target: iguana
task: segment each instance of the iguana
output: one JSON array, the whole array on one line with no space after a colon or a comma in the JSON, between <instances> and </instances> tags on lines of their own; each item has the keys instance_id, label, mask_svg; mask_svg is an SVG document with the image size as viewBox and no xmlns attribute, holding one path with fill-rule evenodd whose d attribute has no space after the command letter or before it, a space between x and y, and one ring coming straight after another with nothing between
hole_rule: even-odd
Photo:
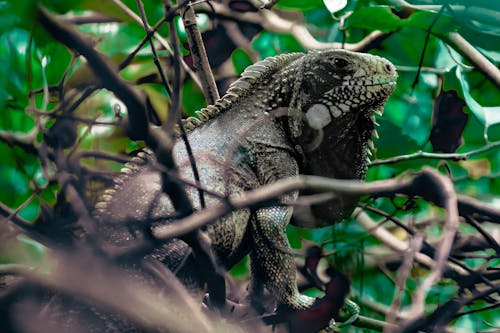
<instances>
[{"instance_id":1,"label":"iguana","mask_svg":"<svg viewBox=\"0 0 500 333\"><path fill-rule=\"evenodd\" d=\"M347 179L364 179L367 166L367 152L372 144L376 113L381 114L386 100L395 88L397 76L395 67L387 60L377 56L336 49L286 54L268 58L251 65L216 103L197 112L197 117L187 118L184 123L203 186L224 196L236 194L300 174L308 174ZM298 292L294 260L285 231L292 217L293 209L285 204L270 207L238 210L209 225L207 229L215 255L220 265L229 268L246 256L250 253L252 281L249 293L256 300L266 287L281 305L294 309L305 309L315 300ZM114 187L105 191L95 210L95 215L100 221L101 233L108 242L116 246L126 246L132 242L140 242L144 234L130 229L129 221L143 222L152 221L157 225L172 223L175 212L169 199L161 190L161 176L153 153L145 149L138 154L116 179ZM172 240L149 255L166 264L184 280L196 275L189 257L190 248L180 240ZM307 220L294 220L298 225L312 227L333 223L350 211L353 201L348 199L334 201L312 208ZM193 172L184 143L179 139L174 146L174 155L182 177L193 180ZM196 208L200 208L197 189L185 186ZM282 202L291 202L299 196L297 191L279 197ZM206 203L208 207L225 199L205 194Z\"/></svg>"}]
</instances>

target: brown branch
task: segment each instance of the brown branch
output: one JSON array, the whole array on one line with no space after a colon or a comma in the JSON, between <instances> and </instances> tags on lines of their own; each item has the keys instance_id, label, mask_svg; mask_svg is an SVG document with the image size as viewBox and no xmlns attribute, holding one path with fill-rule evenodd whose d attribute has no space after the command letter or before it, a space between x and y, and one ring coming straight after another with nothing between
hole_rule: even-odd
<instances>
[{"instance_id":1,"label":"brown branch","mask_svg":"<svg viewBox=\"0 0 500 333\"><path fill-rule=\"evenodd\" d=\"M447 213L444 223L443 232L440 243L437 247L435 255L435 262L428 277L424 279L415 292L413 303L410 309L414 319L424 316L425 304L425 299L431 287L441 278L447 263L453 244L456 233L458 229L459 219L456 194L451 180L441 175L434 171L428 172L423 171L425 176L418 181L416 190L427 192L425 198L437 204L445 209Z\"/></svg>"},{"instance_id":2,"label":"brown branch","mask_svg":"<svg viewBox=\"0 0 500 333\"><path fill-rule=\"evenodd\" d=\"M134 21L139 24L142 25L140 17L127 7L124 3L119 0L111 0L115 5ZM167 13L162 21L170 21L175 16L178 9L184 7L189 0L184 0L179 2L177 6L171 8L171 10ZM199 79L197 75L188 66L182 58L181 63L184 69L190 76L193 81L197 86L201 88L201 84ZM153 28L154 36L162 46L168 52L172 55L172 49L167 41Z\"/></svg>"},{"instance_id":3,"label":"brown branch","mask_svg":"<svg viewBox=\"0 0 500 333\"><path fill-rule=\"evenodd\" d=\"M192 6L188 4L182 13L182 18L194 65L201 81L203 93L207 104L214 104L216 100L220 97L216 86L214 77L213 77L207 55L200 32L197 26L195 12Z\"/></svg>"},{"instance_id":4,"label":"brown branch","mask_svg":"<svg viewBox=\"0 0 500 333\"><path fill-rule=\"evenodd\" d=\"M474 199L463 195L458 195L458 205L461 216L471 216L480 221L487 221L495 223L500 224L500 210L492 206L489 206Z\"/></svg>"},{"instance_id":5,"label":"brown branch","mask_svg":"<svg viewBox=\"0 0 500 333\"><path fill-rule=\"evenodd\" d=\"M500 70L481 53L458 33L456 32L450 32L446 34L442 34L435 32L436 35L455 49L460 54L467 59L487 78L498 88L500 88ZM397 7L401 10L405 10L407 16L419 10L428 11L437 11L442 9L443 5L413 5L404 0L386 0L391 5ZM493 11L481 9L481 16L489 19L491 23L496 23L496 18L497 14ZM469 14L472 6L462 6L446 5L451 12L460 11L465 11Z\"/></svg>"},{"instance_id":6,"label":"brown branch","mask_svg":"<svg viewBox=\"0 0 500 333\"><path fill-rule=\"evenodd\" d=\"M59 22L43 8L39 7L37 14L37 19L48 32L57 40L71 49L75 50L84 56L97 77L101 78L102 86L113 92L125 103L129 117L127 125L128 133L131 138L137 140L146 140L147 145L155 151L157 160L169 170L177 171L172 155L173 140L160 129L150 130L146 117L146 100L134 90L131 85L118 76L116 70L109 65L104 56L97 52L90 41L84 38L74 29ZM197 229L183 235L182 239L192 247L196 255L197 261L204 270L210 287L214 290L218 290L212 294L221 295L215 305L224 305L225 297L224 279L217 271L217 267L207 240ZM186 216L192 213L193 209L190 200L181 183L168 177L167 173L162 173L164 191L169 195L176 210L181 216ZM89 230L93 230L92 222L82 205L78 211L82 217L82 221ZM69 191L73 193L73 188L69 187ZM66 183L62 179L61 184Z\"/></svg>"},{"instance_id":7,"label":"brown branch","mask_svg":"<svg viewBox=\"0 0 500 333\"><path fill-rule=\"evenodd\" d=\"M355 43L327 42L321 42L315 39L304 24L300 22L296 22L285 19L281 17L273 11L253 12L248 12L242 13L233 11L223 4L214 2L210 2L210 6L216 11L213 15L213 10L205 5L201 4L200 11L212 15L228 20L235 21L245 22L261 26L268 31L272 32L281 33L292 34L299 42L303 46L307 49L315 49L320 50L336 48L342 48L353 51L366 51L373 47L373 45L379 43L391 34L375 31L369 34L359 42Z\"/></svg>"},{"instance_id":8,"label":"brown branch","mask_svg":"<svg viewBox=\"0 0 500 333\"><path fill-rule=\"evenodd\" d=\"M478 149L463 153L432 153L421 151L416 152L411 154L403 155L381 160L375 160L371 162L370 167L372 166L398 163L404 161L419 159L429 159L448 160L457 161L466 160L472 156L500 147L500 141L495 141L497 142L492 142Z\"/></svg>"},{"instance_id":9,"label":"brown branch","mask_svg":"<svg viewBox=\"0 0 500 333\"><path fill-rule=\"evenodd\" d=\"M434 192L429 192L429 186L425 182L432 175L437 173L431 170L425 170L408 179L402 177L369 183L353 180L346 180L332 179L315 176L300 176L287 178L272 184L249 191L237 196L230 196L227 201L198 212L173 224L156 228L154 232L159 239L166 239L181 235L215 221L234 210L255 206L271 199L275 199L284 194L296 190L312 190L320 192L334 192L338 194L356 196L370 194L377 196L393 196L398 193L414 196L419 195L439 205L443 204L441 197L436 197Z\"/></svg>"},{"instance_id":10,"label":"brown branch","mask_svg":"<svg viewBox=\"0 0 500 333\"><path fill-rule=\"evenodd\" d=\"M155 228L154 235L160 239L166 239L173 238L214 222L225 215L230 213L234 210L250 207L260 204L268 200L275 199L286 193L297 190L312 189L320 191L335 191L340 194L367 194L377 190L381 190L390 187L399 187L402 181L401 179L395 180L395 179L367 184L358 181L354 181L330 179L314 176L298 176L284 179L270 185L260 187L237 196L229 196L226 202L215 205L207 209L199 211L184 219L172 224Z\"/></svg>"},{"instance_id":11,"label":"brown branch","mask_svg":"<svg viewBox=\"0 0 500 333\"><path fill-rule=\"evenodd\" d=\"M171 38L174 54L173 66L174 70L173 81L174 88L171 100L171 106L166 123L164 124L164 128L167 133L171 132L175 124L177 124L180 131L180 136L185 146L194 178L195 184L200 184L200 178L194 155L184 127L181 120L181 109L180 105L181 87L181 73L180 62L182 58L179 47L178 32L173 21L170 21L169 25L170 27ZM205 204L204 191L198 187L197 189L201 208L205 208Z\"/></svg>"},{"instance_id":12,"label":"brown branch","mask_svg":"<svg viewBox=\"0 0 500 333\"><path fill-rule=\"evenodd\" d=\"M93 14L88 14L77 16L70 16L66 18L66 21L73 24L78 25L90 24L107 23L112 23L121 22L121 20L117 18L105 15L98 13L91 13Z\"/></svg>"},{"instance_id":13,"label":"brown branch","mask_svg":"<svg viewBox=\"0 0 500 333\"><path fill-rule=\"evenodd\" d=\"M158 54L157 53L156 48L151 37L153 33L152 29L148 23L144 7L141 0L136 0L137 5L140 13L140 17L144 28L146 32L147 36L151 36L148 39L152 53L154 63L157 69L158 74L160 75L161 81L168 95L172 97L172 89L171 89L163 69L159 60Z\"/></svg>"},{"instance_id":14,"label":"brown branch","mask_svg":"<svg viewBox=\"0 0 500 333\"><path fill-rule=\"evenodd\" d=\"M19 216L18 217L18 213L24 206L24 204L14 210L9 207L0 201L0 218L1 216L0 222L9 221L12 223L20 230L31 237L32 236L37 236L35 228L33 224Z\"/></svg>"},{"instance_id":15,"label":"brown branch","mask_svg":"<svg viewBox=\"0 0 500 333\"><path fill-rule=\"evenodd\" d=\"M419 234L411 239L409 247L404 256L403 261L396 274L397 279L396 281L397 291L394 297L390 308L386 318L386 321L390 323L395 323L402 304L402 296L406 288L407 280L413 267L413 264L415 260L415 256L419 253L422 247L423 241L423 235ZM396 326L387 330L387 331L392 332L397 332Z\"/></svg>"},{"instance_id":16,"label":"brown branch","mask_svg":"<svg viewBox=\"0 0 500 333\"><path fill-rule=\"evenodd\" d=\"M146 106L144 97L139 94L130 84L119 77L115 68L110 65L105 56L96 51L92 42L88 39L84 37L70 26L57 20L53 15L40 6L37 11L37 20L42 26L52 37L66 46L84 56L87 60L95 76L101 78L101 82L104 87L114 93L126 105L129 118L127 124L127 130L129 135L132 139L139 140L146 138L148 131L148 125L146 117Z\"/></svg>"},{"instance_id":17,"label":"brown branch","mask_svg":"<svg viewBox=\"0 0 500 333\"><path fill-rule=\"evenodd\" d=\"M192 248L198 265L205 276L211 296L212 305L220 308L224 306L226 298L225 285L224 277L217 264L214 256L211 250L209 241L204 233L199 228L195 228L178 236ZM151 130L146 142L155 152L156 157L159 163L164 166L170 171L174 173L179 172L172 155L172 151L173 143L172 138L161 129ZM169 196L176 211L181 216L189 216L193 214L194 210L190 198L179 180L168 176L168 172L162 172L162 190Z\"/></svg>"},{"instance_id":18,"label":"brown branch","mask_svg":"<svg viewBox=\"0 0 500 333\"><path fill-rule=\"evenodd\" d=\"M500 289L500 284L496 284L485 290L480 292L474 292L472 296L468 297L459 297L452 299L436 308L433 312L426 317L421 317L417 318L406 325L400 328L398 332L405 333L415 333L423 331L440 332L445 331L446 325L454 319L462 307L469 305L478 299L486 297L492 294L497 293Z\"/></svg>"},{"instance_id":19,"label":"brown branch","mask_svg":"<svg viewBox=\"0 0 500 333\"><path fill-rule=\"evenodd\" d=\"M142 280L146 277L127 274L113 263L108 261L97 254L93 254L86 251L78 252L69 252L52 249L51 253L53 264L47 273L47 267L33 267L17 265L0 266L0 272L4 274L13 274L22 276L40 287L75 297L81 302L90 306L97 306L116 313L120 313L140 327L147 331L192 332L193 325L203 332L208 332L212 331L209 319L202 312L196 303L171 272L167 284L162 284L162 292L160 293Z\"/></svg>"},{"instance_id":20,"label":"brown branch","mask_svg":"<svg viewBox=\"0 0 500 333\"><path fill-rule=\"evenodd\" d=\"M500 89L500 70L492 63L482 54L457 32L452 32L443 37L443 39L468 60L487 78L498 88Z\"/></svg>"},{"instance_id":21,"label":"brown branch","mask_svg":"<svg viewBox=\"0 0 500 333\"><path fill-rule=\"evenodd\" d=\"M30 132L26 134L16 134L6 131L0 131L0 140L6 144L10 147L19 147L24 151L29 154L38 155L38 151L35 142L38 131L35 129Z\"/></svg>"},{"instance_id":22,"label":"brown branch","mask_svg":"<svg viewBox=\"0 0 500 333\"><path fill-rule=\"evenodd\" d=\"M390 249L402 254L406 252L409 247L409 243L399 239L379 224L374 221L364 212L357 209L354 211L353 216L368 232L379 240L379 241ZM415 253L415 261L430 269L436 265L435 261L430 256L423 253ZM468 271L459 265L452 263L447 263L446 266L449 270L458 274L463 275L468 274Z\"/></svg>"}]
</instances>

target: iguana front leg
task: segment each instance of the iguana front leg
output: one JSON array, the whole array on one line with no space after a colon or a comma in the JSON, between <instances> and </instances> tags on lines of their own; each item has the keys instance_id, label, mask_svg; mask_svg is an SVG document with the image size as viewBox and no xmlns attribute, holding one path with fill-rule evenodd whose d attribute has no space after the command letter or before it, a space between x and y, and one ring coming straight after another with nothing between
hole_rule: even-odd
<instances>
[{"instance_id":1,"label":"iguana front leg","mask_svg":"<svg viewBox=\"0 0 500 333\"><path fill-rule=\"evenodd\" d=\"M291 218L293 211L292 207L282 206L274 206L256 210L251 220L251 234L253 238L253 244L251 253L252 283L250 292L253 299L258 301L264 286L277 298L279 303L293 309L304 309L308 307L314 302L314 298L299 294L296 278L296 268L292 251L287 238L285 229ZM262 184L271 183L283 178L298 175L298 167L297 163L288 150L283 147L266 145L263 149L267 152L256 157L258 166L257 175ZM297 198L299 192L295 192L283 195L280 202L290 202Z\"/></svg>"},{"instance_id":2,"label":"iguana front leg","mask_svg":"<svg viewBox=\"0 0 500 333\"><path fill-rule=\"evenodd\" d=\"M314 298L300 294L298 290L296 278L296 269L293 254L288 241L285 230L286 226L289 222L292 214L292 208L283 206L281 207L273 207L260 209L256 212L255 217L252 221L252 232L254 243L254 247L251 253L252 281L251 295L253 299L258 299L262 293L263 287L267 287L277 299L280 305L284 305L296 310L308 308L314 302ZM296 193L288 196L296 196Z\"/></svg>"}]
</instances>

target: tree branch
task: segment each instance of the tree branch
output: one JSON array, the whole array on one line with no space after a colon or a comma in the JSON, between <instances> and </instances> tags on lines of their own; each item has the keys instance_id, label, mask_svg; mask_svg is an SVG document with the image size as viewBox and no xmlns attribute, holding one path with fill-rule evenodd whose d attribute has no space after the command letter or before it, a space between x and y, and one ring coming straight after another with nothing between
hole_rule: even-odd
<instances>
[{"instance_id":1,"label":"tree branch","mask_svg":"<svg viewBox=\"0 0 500 333\"><path fill-rule=\"evenodd\" d=\"M389 36L390 34L375 31L369 34L363 39L356 43L324 42L320 42L314 38L307 28L303 23L290 21L281 17L273 11L253 12L248 12L242 13L233 11L223 4L214 2L211 2L211 6L215 11L215 15L211 9L202 4L204 6L199 10L210 15L214 15L228 20L245 22L258 25L271 32L291 34L307 49L315 49L320 50L336 48L344 48L353 51L366 51L371 48L374 44L378 43Z\"/></svg>"},{"instance_id":2,"label":"tree branch","mask_svg":"<svg viewBox=\"0 0 500 333\"><path fill-rule=\"evenodd\" d=\"M42 7L38 7L37 14L37 19L44 29L51 34L53 38L60 42L64 45L84 56L87 60L96 77L100 78L103 86L114 93L127 107L128 116L127 129L129 136L133 139L138 140L142 140L146 138L148 131L148 125L146 115L146 106L144 97L139 94L130 84L119 77L115 68L109 64L105 56L96 51L91 41L84 37L70 26L60 22L51 14Z\"/></svg>"},{"instance_id":3,"label":"tree branch","mask_svg":"<svg viewBox=\"0 0 500 333\"><path fill-rule=\"evenodd\" d=\"M193 60L194 65L199 75L201 81L203 94L208 105L214 104L216 100L220 97L216 86L207 55L200 32L197 26L195 11L190 3L184 10L181 15L188 40L189 46Z\"/></svg>"},{"instance_id":4,"label":"tree branch","mask_svg":"<svg viewBox=\"0 0 500 333\"><path fill-rule=\"evenodd\" d=\"M382 165L400 163L398 162L413 160L422 158L426 159L450 160L455 161L466 160L472 156L500 147L500 141L495 141L497 142L492 142L478 149L471 151L463 153L432 153L420 151L410 154L397 156L395 157L379 160L375 160L370 163L370 166Z\"/></svg>"}]
</instances>

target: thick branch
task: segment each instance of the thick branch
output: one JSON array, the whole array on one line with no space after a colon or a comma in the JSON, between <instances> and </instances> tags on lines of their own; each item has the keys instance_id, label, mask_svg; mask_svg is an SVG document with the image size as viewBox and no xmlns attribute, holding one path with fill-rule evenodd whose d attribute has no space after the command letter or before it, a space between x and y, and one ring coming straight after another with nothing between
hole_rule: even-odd
<instances>
[{"instance_id":1,"label":"thick branch","mask_svg":"<svg viewBox=\"0 0 500 333\"><path fill-rule=\"evenodd\" d=\"M168 226L162 226L155 229L155 235L161 239L167 239L178 236L207 224L213 223L218 219L234 210L255 206L277 198L286 193L296 190L312 190L320 192L333 192L340 195L348 195L357 196L371 194L378 196L387 196L391 197L398 193L410 196L420 196L439 205L445 204L441 197L437 196L435 191L428 187L429 177L436 176L435 171L426 170L409 179L402 178L365 183L359 181L332 179L315 176L303 176L291 177L266 186L261 187L237 196L230 196L225 203L221 203L195 213L188 217Z\"/></svg>"}]
</instances>

